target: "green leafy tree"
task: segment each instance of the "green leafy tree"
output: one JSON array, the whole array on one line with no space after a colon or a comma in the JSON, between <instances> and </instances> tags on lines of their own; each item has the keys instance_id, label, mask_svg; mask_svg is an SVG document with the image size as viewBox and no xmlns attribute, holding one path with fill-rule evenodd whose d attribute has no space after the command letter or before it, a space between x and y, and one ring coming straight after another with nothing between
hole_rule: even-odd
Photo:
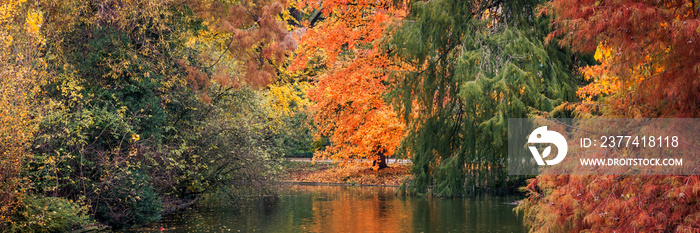
<instances>
[{"instance_id":1,"label":"green leafy tree","mask_svg":"<svg viewBox=\"0 0 700 233\"><path fill-rule=\"evenodd\" d=\"M434 186L430 192L443 196L463 195L478 190L509 187L516 178L506 176L507 142L507 118L521 118L543 116L556 117L567 112L548 113L563 102L574 98L575 86L574 78L570 72L573 64L572 55L552 45L546 45L543 41L548 31L548 20L536 16L534 9L540 1L470 1L436 0L432 1L414 1L409 16L397 30L387 48L393 55L416 68L412 72L395 72L391 94L395 106L409 124L409 134L404 141L403 152L410 153L413 159L414 191L423 192Z\"/></svg>"},{"instance_id":2,"label":"green leafy tree","mask_svg":"<svg viewBox=\"0 0 700 233\"><path fill-rule=\"evenodd\" d=\"M159 218L161 210L193 198L199 194L229 185L234 181L263 181L274 168L274 160L278 154L270 136L269 121L263 116L260 101L264 98L260 92L247 87L264 87L275 78L277 62L284 63L285 53L293 45L282 20L277 17L284 4L276 1L257 2L187 1L137 1L61 0L37 5L45 12L40 35L45 36L46 46L38 56L47 60L46 72L55 76L41 87L42 93L36 97L49 104L47 113L39 122L38 130L30 142L34 156L27 160L24 174L33 181L32 192L38 196L55 197L76 201L84 199L97 220L118 227L147 222ZM217 9L208 14L205 9Z\"/></svg>"}]
</instances>

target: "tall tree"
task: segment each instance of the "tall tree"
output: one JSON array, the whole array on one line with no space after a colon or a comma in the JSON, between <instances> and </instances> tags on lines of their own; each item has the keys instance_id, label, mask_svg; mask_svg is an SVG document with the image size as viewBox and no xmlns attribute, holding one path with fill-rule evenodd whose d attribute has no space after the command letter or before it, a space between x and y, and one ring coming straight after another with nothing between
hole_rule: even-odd
<instances>
[{"instance_id":1,"label":"tall tree","mask_svg":"<svg viewBox=\"0 0 700 233\"><path fill-rule=\"evenodd\" d=\"M414 1L409 15L395 34L389 47L395 57L417 68L413 71L398 73L393 80L392 93L393 102L409 125L409 133L404 145L406 150L413 155L414 190L418 192L426 192L429 186L437 186L432 192L442 196L463 195L472 191L506 186L514 180L505 175L507 151L507 119L535 116L560 116L566 112L547 113L563 102L574 98L574 79L569 71L572 67L572 55L553 46L544 44L543 39L548 31L548 20L536 17L534 10L539 1L472 1L435 0L431 1Z\"/></svg>"},{"instance_id":2,"label":"tall tree","mask_svg":"<svg viewBox=\"0 0 700 233\"><path fill-rule=\"evenodd\" d=\"M696 43L700 36L698 15L700 8L694 1L679 0L667 1L594 1L590 0L570 1L556 0L544 6L542 13L553 16L552 24L556 29L548 38L561 38L559 44L580 52L593 53L600 64L582 68L583 74L592 82L577 91L583 102L569 105L579 117L612 117L645 118L664 117L695 118L700 117L700 44ZM540 176L530 181L526 189L529 196L518 208L524 211L526 222L534 232L563 231L613 231L696 232L700 230L700 184L698 176Z\"/></svg>"},{"instance_id":3,"label":"tall tree","mask_svg":"<svg viewBox=\"0 0 700 233\"><path fill-rule=\"evenodd\" d=\"M302 23L308 28L301 38L300 47L293 68L305 67L311 59L319 54L325 58L326 71L317 77L317 86L309 91L309 98L317 103L311 107L315 112L314 121L318 128L319 135L330 138L330 145L316 155L317 158L339 160L345 162L365 159L371 162L374 168L387 168L386 158L393 155L404 135L404 127L394 111L388 106L383 97L386 91L387 77L387 70L401 69L399 65L388 58L380 46L380 42L389 36L388 28L403 18L405 14L402 4L394 5L392 1L317 1L310 0L298 2L301 9L317 10L318 14L312 14L312 19ZM318 21L316 17L324 17Z\"/></svg>"},{"instance_id":4,"label":"tall tree","mask_svg":"<svg viewBox=\"0 0 700 233\"><path fill-rule=\"evenodd\" d=\"M44 20L44 13L31 1L3 1L0 5L0 230L1 232L16 210L21 207L28 187L27 182L20 174L24 162L31 157L30 146L31 139L36 131L36 123L39 117L34 110L40 106L35 102L39 93L38 87L47 80L47 74L44 70L46 63L39 55L45 44L45 39L40 32L40 28Z\"/></svg>"}]
</instances>

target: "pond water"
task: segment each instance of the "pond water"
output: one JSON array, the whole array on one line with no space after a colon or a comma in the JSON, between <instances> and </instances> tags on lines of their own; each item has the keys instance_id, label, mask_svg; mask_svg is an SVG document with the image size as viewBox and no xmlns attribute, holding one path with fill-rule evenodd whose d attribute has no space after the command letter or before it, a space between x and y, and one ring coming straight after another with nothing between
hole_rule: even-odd
<instances>
[{"instance_id":1,"label":"pond water","mask_svg":"<svg viewBox=\"0 0 700 233\"><path fill-rule=\"evenodd\" d=\"M396 187L366 187L281 185L279 195L233 202L228 198L205 198L192 207L164 217L159 221L139 228L131 229L124 232L160 232L160 227L164 228L163 232L525 232L522 222L512 211L514 206L507 203L520 198L516 197L488 196L484 195L470 198L450 199L424 198L395 196Z\"/></svg>"}]
</instances>

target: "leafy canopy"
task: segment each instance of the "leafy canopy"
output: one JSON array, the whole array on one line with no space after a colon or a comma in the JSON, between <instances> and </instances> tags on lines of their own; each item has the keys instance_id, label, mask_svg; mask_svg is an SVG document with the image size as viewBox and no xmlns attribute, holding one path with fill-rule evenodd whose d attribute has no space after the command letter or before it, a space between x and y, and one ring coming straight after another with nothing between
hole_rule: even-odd
<instances>
[{"instance_id":1,"label":"leafy canopy","mask_svg":"<svg viewBox=\"0 0 700 233\"><path fill-rule=\"evenodd\" d=\"M311 106L319 137L329 137L330 145L316 154L316 158L338 160L344 162L364 160L376 169L387 167L386 158L393 155L404 135L404 126L383 98L387 84L387 70L400 69L400 65L387 57L380 45L381 41L390 36L388 27L398 22L405 14L402 5L395 5L390 1L315 1L301 1L296 5L303 9L314 10L324 19L317 21L312 20L301 23L307 27L301 38L300 45L291 69L299 69L314 61L314 57L322 56L325 71L316 77L317 84L308 93L311 100L316 103Z\"/></svg>"},{"instance_id":2,"label":"leafy canopy","mask_svg":"<svg viewBox=\"0 0 700 233\"><path fill-rule=\"evenodd\" d=\"M438 0L434 1L413 1L409 15L396 31L388 47L396 59L409 64L416 69L395 74L391 80L391 95L393 103L409 126L403 149L413 156L414 191L422 193L432 186L437 188L429 192L444 196L462 195L477 190L509 187L515 179L507 177L505 173L507 152L507 118L558 116L567 112L549 114L555 107L574 98L575 83L570 71L572 64L572 55L553 46L545 44L542 39L548 31L547 19L536 17L534 10L538 1L464 1Z\"/></svg>"}]
</instances>

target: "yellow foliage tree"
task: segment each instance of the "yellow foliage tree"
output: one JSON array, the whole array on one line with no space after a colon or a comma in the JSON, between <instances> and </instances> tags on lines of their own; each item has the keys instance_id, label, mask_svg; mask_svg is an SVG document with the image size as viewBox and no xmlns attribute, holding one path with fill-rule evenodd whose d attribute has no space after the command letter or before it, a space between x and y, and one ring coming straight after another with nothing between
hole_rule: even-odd
<instances>
[{"instance_id":1,"label":"yellow foliage tree","mask_svg":"<svg viewBox=\"0 0 700 233\"><path fill-rule=\"evenodd\" d=\"M20 175L21 162L31 156L29 152L29 142L36 129L35 125L37 117L33 102L35 94L39 91L38 86L47 75L43 68L46 64L37 54L45 43L40 30L44 19L43 13L36 8L33 1L20 0L16 1L4 1L0 7L0 230L10 222L10 217L22 203L26 183Z\"/></svg>"},{"instance_id":2,"label":"yellow foliage tree","mask_svg":"<svg viewBox=\"0 0 700 233\"><path fill-rule=\"evenodd\" d=\"M587 85L582 87L577 90L578 97L582 99L582 102L575 105L575 111L579 116L584 117L588 116L601 110L606 111L608 105L617 105L613 102L624 98L632 91L636 91L638 86L647 78L659 75L665 73L665 67L658 61L653 60L651 56L647 55L641 58L634 64L630 64L631 68L625 69L618 68L624 63L612 52L618 49L605 42L600 42L596 48L593 58L601 64L583 67L580 70L586 80L591 82ZM669 50L667 49L661 52L663 56L668 56ZM637 111L629 111L638 117L640 113Z\"/></svg>"},{"instance_id":3,"label":"yellow foliage tree","mask_svg":"<svg viewBox=\"0 0 700 233\"><path fill-rule=\"evenodd\" d=\"M268 85L269 90L266 93L265 103L264 105L269 118L273 121L271 125L273 131L278 131L292 126L287 124L283 119L293 116L299 112L304 111L311 103L306 94L311 86L308 82L304 81L295 80L290 82L281 81L277 83Z\"/></svg>"}]
</instances>

